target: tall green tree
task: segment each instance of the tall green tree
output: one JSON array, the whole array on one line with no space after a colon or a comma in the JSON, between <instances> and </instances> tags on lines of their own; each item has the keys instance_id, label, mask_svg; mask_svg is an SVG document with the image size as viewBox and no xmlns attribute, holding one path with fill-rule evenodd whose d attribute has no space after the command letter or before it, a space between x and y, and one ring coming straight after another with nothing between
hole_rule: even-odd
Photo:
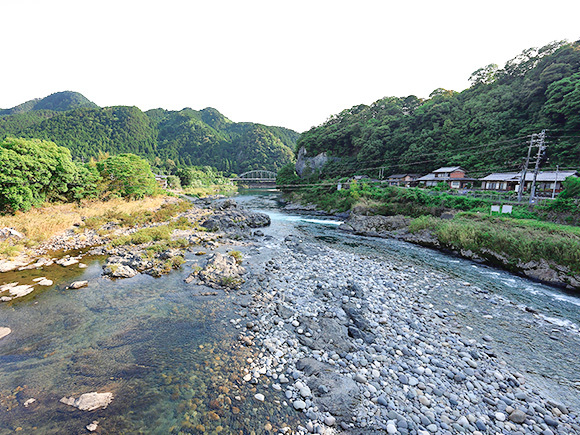
<instances>
[{"instance_id":1,"label":"tall green tree","mask_svg":"<svg viewBox=\"0 0 580 435\"><path fill-rule=\"evenodd\" d=\"M18 210L27 210L34 206L39 206L45 201L78 199L94 188L94 179L89 170L74 163L69 150L52 142L34 139L5 138L0 144L0 210L10 212Z\"/></svg>"}]
</instances>

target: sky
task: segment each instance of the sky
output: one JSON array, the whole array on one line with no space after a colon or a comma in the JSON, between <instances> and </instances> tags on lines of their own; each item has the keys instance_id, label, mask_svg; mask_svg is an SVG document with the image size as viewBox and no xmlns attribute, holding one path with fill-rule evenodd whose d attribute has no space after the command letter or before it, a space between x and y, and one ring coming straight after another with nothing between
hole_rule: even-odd
<instances>
[{"instance_id":1,"label":"sky","mask_svg":"<svg viewBox=\"0 0 580 435\"><path fill-rule=\"evenodd\" d=\"M28 100L67 90L79 92L100 106L127 105L146 110L161 107L169 110L215 108L234 122L248 121L287 127L301 132L322 123L331 115L358 104L368 104L387 96L405 97L412 94L424 99L437 88L461 91L469 87L470 73L493 62L501 66L527 48L543 46L554 40L580 40L580 1L490 0L485 2L433 0L352 0L266 0L138 0L0 0L0 27L2 31L0 78L0 108L10 108Z\"/></svg>"}]
</instances>

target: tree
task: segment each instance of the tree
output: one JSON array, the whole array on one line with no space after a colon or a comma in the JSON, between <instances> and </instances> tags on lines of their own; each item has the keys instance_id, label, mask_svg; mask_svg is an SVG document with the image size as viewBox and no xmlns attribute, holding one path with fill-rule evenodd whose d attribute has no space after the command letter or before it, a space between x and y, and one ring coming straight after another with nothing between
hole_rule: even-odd
<instances>
[{"instance_id":1,"label":"tree","mask_svg":"<svg viewBox=\"0 0 580 435\"><path fill-rule=\"evenodd\" d=\"M96 166L102 179L102 185L100 190L105 198L116 195L127 198L134 199L139 199L145 196L155 194L158 188L155 178L147 161L133 154L121 154L116 156L111 156L104 160L96 163Z\"/></svg>"},{"instance_id":2,"label":"tree","mask_svg":"<svg viewBox=\"0 0 580 435\"><path fill-rule=\"evenodd\" d=\"M25 211L46 201L57 200L72 200L84 195L86 189L92 188L84 183L89 183L90 176L89 171L76 164L72 161L70 151L51 142L34 139L5 138L0 144L0 210L11 212L18 210Z\"/></svg>"},{"instance_id":3,"label":"tree","mask_svg":"<svg viewBox=\"0 0 580 435\"><path fill-rule=\"evenodd\" d=\"M472 87L481 84L485 84L487 85L492 83L496 80L499 68L497 64L490 64L486 66L481 68L480 68L471 74L469 80L471 83Z\"/></svg>"}]
</instances>

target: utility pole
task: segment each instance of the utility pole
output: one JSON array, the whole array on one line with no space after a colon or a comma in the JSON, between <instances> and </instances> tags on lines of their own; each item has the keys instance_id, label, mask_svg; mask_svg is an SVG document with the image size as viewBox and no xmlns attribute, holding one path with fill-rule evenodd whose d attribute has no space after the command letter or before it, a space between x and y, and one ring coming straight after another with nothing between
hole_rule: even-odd
<instances>
[{"instance_id":1,"label":"utility pole","mask_svg":"<svg viewBox=\"0 0 580 435\"><path fill-rule=\"evenodd\" d=\"M524 167L520 176L520 180L518 194L518 202L521 202L522 198L523 191L525 187L525 178L529 163L531 154L531 151L534 144L536 134L535 133L531 135L531 138L527 157L525 161Z\"/></svg>"},{"instance_id":2,"label":"utility pole","mask_svg":"<svg viewBox=\"0 0 580 435\"><path fill-rule=\"evenodd\" d=\"M530 203L532 203L535 197L536 185L537 176L539 171L540 162L546 147L544 144L545 136L545 130L541 130L543 131L539 134L538 145L538 151L535 166L533 179L531 188Z\"/></svg>"},{"instance_id":3,"label":"utility pole","mask_svg":"<svg viewBox=\"0 0 580 435\"><path fill-rule=\"evenodd\" d=\"M556 175L553 187L552 195L552 199L556 198L555 197L556 186L558 181L559 165L557 165Z\"/></svg>"}]
</instances>

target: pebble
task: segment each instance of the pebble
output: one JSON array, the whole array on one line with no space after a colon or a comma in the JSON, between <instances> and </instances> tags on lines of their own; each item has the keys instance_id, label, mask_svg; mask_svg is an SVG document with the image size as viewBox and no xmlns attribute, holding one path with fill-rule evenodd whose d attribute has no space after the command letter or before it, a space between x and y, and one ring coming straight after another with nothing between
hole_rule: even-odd
<instances>
[{"instance_id":1,"label":"pebble","mask_svg":"<svg viewBox=\"0 0 580 435\"><path fill-rule=\"evenodd\" d=\"M264 402L265 398L264 394L258 393L254 395L255 399L261 402Z\"/></svg>"},{"instance_id":2,"label":"pebble","mask_svg":"<svg viewBox=\"0 0 580 435\"><path fill-rule=\"evenodd\" d=\"M303 410L306 408L306 404L304 401L300 400L297 400L293 402L293 407L297 410Z\"/></svg>"}]
</instances>

